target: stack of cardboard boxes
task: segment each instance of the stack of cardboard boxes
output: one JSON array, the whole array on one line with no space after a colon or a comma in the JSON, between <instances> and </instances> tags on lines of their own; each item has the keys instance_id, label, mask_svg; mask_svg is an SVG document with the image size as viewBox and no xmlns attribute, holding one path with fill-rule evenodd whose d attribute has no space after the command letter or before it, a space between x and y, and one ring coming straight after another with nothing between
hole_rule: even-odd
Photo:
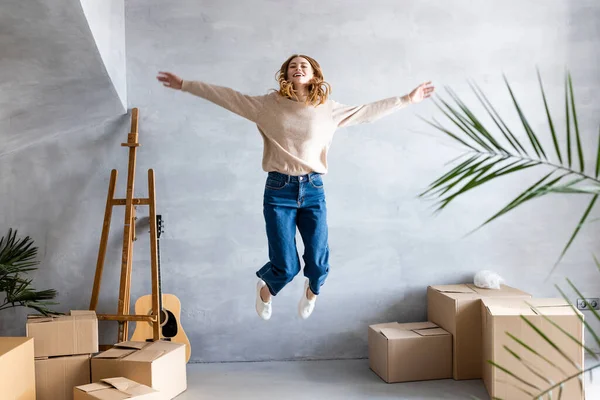
<instances>
[{"instance_id":1,"label":"stack of cardboard boxes","mask_svg":"<svg viewBox=\"0 0 600 400\"><path fill-rule=\"evenodd\" d=\"M90 383L90 359L93 354L98 352L98 322L94 311L71 311L69 315L47 317L41 316L29 316L26 325L26 335L34 340L35 372L35 381L37 400L73 399L73 387Z\"/></svg>"},{"instance_id":2,"label":"stack of cardboard boxes","mask_svg":"<svg viewBox=\"0 0 600 400\"><path fill-rule=\"evenodd\" d=\"M388 323L369 326L369 357L371 369L387 383L452 378L456 380L482 379L491 398L530 399L537 390L524 385L515 377L522 378L543 390L551 387L553 383L578 372L578 367L583 367L583 349L572 338L583 343L583 315L562 299L535 299L529 294L514 288L504 285L499 289L482 289L470 284L429 286L427 290L428 323ZM584 400L584 385L575 379L563 388L563 398ZM532 325L542 330L550 341L559 344L564 354L557 351L520 316L525 316ZM489 360L515 373L516 377L490 365ZM509 334L534 348L537 354L518 343Z\"/></svg>"},{"instance_id":3,"label":"stack of cardboard boxes","mask_svg":"<svg viewBox=\"0 0 600 400\"><path fill-rule=\"evenodd\" d=\"M71 311L69 315L47 317L41 316L29 316L26 325L26 337L0 338L0 389L3 399L35 400L112 399L119 398L138 399L172 399L187 389L185 344L164 341L152 342L125 342L116 344L110 349L99 353L98 336L98 321L94 311Z\"/></svg>"}]
</instances>

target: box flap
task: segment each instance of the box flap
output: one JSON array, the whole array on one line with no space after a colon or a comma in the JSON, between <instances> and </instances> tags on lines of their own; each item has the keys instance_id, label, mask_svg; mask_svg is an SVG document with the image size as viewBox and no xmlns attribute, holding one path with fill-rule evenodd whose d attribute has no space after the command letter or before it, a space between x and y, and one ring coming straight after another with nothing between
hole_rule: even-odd
<instances>
[{"instance_id":1,"label":"box flap","mask_svg":"<svg viewBox=\"0 0 600 400\"><path fill-rule=\"evenodd\" d=\"M125 357L125 361L147 362L151 362L155 360L161 356L166 352L162 350L143 349L145 350L136 351L129 355Z\"/></svg>"},{"instance_id":2,"label":"box flap","mask_svg":"<svg viewBox=\"0 0 600 400\"><path fill-rule=\"evenodd\" d=\"M534 298L530 299L523 300L531 305L538 308L545 307L561 307L563 306L570 307L568 302L561 298Z\"/></svg>"},{"instance_id":3,"label":"box flap","mask_svg":"<svg viewBox=\"0 0 600 400\"><path fill-rule=\"evenodd\" d=\"M114 348L114 347L101 353L95 356L95 358L101 358L114 359L123 358L137 351L134 349L126 349Z\"/></svg>"},{"instance_id":4,"label":"box flap","mask_svg":"<svg viewBox=\"0 0 600 400\"><path fill-rule=\"evenodd\" d=\"M97 319L96 312L93 310L71 310L70 312L70 316L74 319Z\"/></svg>"},{"instance_id":5,"label":"box flap","mask_svg":"<svg viewBox=\"0 0 600 400\"><path fill-rule=\"evenodd\" d=\"M54 320L55 319L51 316L35 315L27 315L27 323L37 323L50 322Z\"/></svg>"},{"instance_id":6,"label":"box flap","mask_svg":"<svg viewBox=\"0 0 600 400\"><path fill-rule=\"evenodd\" d=\"M488 297L486 296L495 297L514 297L516 296L531 297L529 294L518 289L505 285L501 284L499 289L494 289L480 288L472 284L468 284L467 286L477 293L483 297Z\"/></svg>"},{"instance_id":7,"label":"box flap","mask_svg":"<svg viewBox=\"0 0 600 400\"><path fill-rule=\"evenodd\" d=\"M445 293L466 293L470 294L472 293L476 293L475 291L465 284L455 284L453 285L432 285L431 288L440 292Z\"/></svg>"},{"instance_id":8,"label":"box flap","mask_svg":"<svg viewBox=\"0 0 600 400\"><path fill-rule=\"evenodd\" d=\"M415 331L413 330L422 329L436 328L439 326L431 322L415 322L413 323L398 323L398 327L399 329L410 330Z\"/></svg>"},{"instance_id":9,"label":"box flap","mask_svg":"<svg viewBox=\"0 0 600 400\"><path fill-rule=\"evenodd\" d=\"M561 298L543 298L537 299L530 299L524 300L532 309L535 314L542 315L573 315L582 314L578 311L574 311L572 307L568 302Z\"/></svg>"},{"instance_id":10,"label":"box flap","mask_svg":"<svg viewBox=\"0 0 600 400\"><path fill-rule=\"evenodd\" d=\"M149 342L131 341L124 341L126 342L121 342L114 345L114 347L120 348L135 349L139 350L142 349L150 344Z\"/></svg>"},{"instance_id":11,"label":"box flap","mask_svg":"<svg viewBox=\"0 0 600 400\"><path fill-rule=\"evenodd\" d=\"M420 336L414 332L415 331L402 329L394 328L382 328L379 332L389 340L401 339L415 337Z\"/></svg>"},{"instance_id":12,"label":"box flap","mask_svg":"<svg viewBox=\"0 0 600 400\"><path fill-rule=\"evenodd\" d=\"M100 382L94 382L96 383L92 383L84 385L77 386L76 389L80 390L87 393L105 389L110 388L110 385Z\"/></svg>"},{"instance_id":13,"label":"box flap","mask_svg":"<svg viewBox=\"0 0 600 400\"><path fill-rule=\"evenodd\" d=\"M450 335L449 333L441 328L437 327L433 328L419 329L413 331L416 333L422 336L435 336Z\"/></svg>"},{"instance_id":14,"label":"box flap","mask_svg":"<svg viewBox=\"0 0 600 400\"><path fill-rule=\"evenodd\" d=\"M135 386L139 386L139 384L126 378L122 377L113 377L115 378L110 378L102 379L102 382L104 382L110 385L116 389L125 393L131 394L127 391L131 388Z\"/></svg>"}]
</instances>

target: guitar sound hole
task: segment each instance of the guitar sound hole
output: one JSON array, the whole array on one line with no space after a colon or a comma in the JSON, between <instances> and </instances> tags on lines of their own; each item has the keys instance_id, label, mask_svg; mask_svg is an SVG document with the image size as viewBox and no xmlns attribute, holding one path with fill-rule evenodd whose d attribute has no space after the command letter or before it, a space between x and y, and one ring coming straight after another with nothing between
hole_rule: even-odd
<instances>
[{"instance_id":1,"label":"guitar sound hole","mask_svg":"<svg viewBox=\"0 0 600 400\"><path fill-rule=\"evenodd\" d=\"M178 332L178 323L176 318L174 314L170 311L166 309L163 309L160 314L160 318L161 334L164 338L171 338L176 336ZM149 315L153 315L152 309L148 313ZM150 325L153 323L149 323Z\"/></svg>"}]
</instances>

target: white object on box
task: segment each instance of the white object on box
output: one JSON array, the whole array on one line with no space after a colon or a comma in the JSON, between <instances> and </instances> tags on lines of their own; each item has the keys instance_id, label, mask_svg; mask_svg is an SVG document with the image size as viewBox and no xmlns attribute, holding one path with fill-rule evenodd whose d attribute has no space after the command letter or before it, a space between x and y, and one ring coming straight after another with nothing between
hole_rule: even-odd
<instances>
[{"instance_id":1,"label":"white object on box","mask_svg":"<svg viewBox=\"0 0 600 400\"><path fill-rule=\"evenodd\" d=\"M488 289L500 289L503 282L504 284L504 279L496 273L488 270L484 270L477 272L474 278L474 284L476 287Z\"/></svg>"}]
</instances>

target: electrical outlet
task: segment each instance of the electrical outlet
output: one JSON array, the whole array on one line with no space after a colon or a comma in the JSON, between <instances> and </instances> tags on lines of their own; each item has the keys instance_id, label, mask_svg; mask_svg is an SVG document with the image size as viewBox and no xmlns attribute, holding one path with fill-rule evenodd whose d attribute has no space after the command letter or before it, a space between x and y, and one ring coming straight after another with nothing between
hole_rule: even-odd
<instances>
[{"instance_id":1,"label":"electrical outlet","mask_svg":"<svg viewBox=\"0 0 600 400\"><path fill-rule=\"evenodd\" d=\"M589 310L588 304L595 310L600 310L600 299L598 298L589 298L583 299L579 298L578 300L577 298L577 308L580 310ZM588 305L586 302L587 301Z\"/></svg>"}]
</instances>

